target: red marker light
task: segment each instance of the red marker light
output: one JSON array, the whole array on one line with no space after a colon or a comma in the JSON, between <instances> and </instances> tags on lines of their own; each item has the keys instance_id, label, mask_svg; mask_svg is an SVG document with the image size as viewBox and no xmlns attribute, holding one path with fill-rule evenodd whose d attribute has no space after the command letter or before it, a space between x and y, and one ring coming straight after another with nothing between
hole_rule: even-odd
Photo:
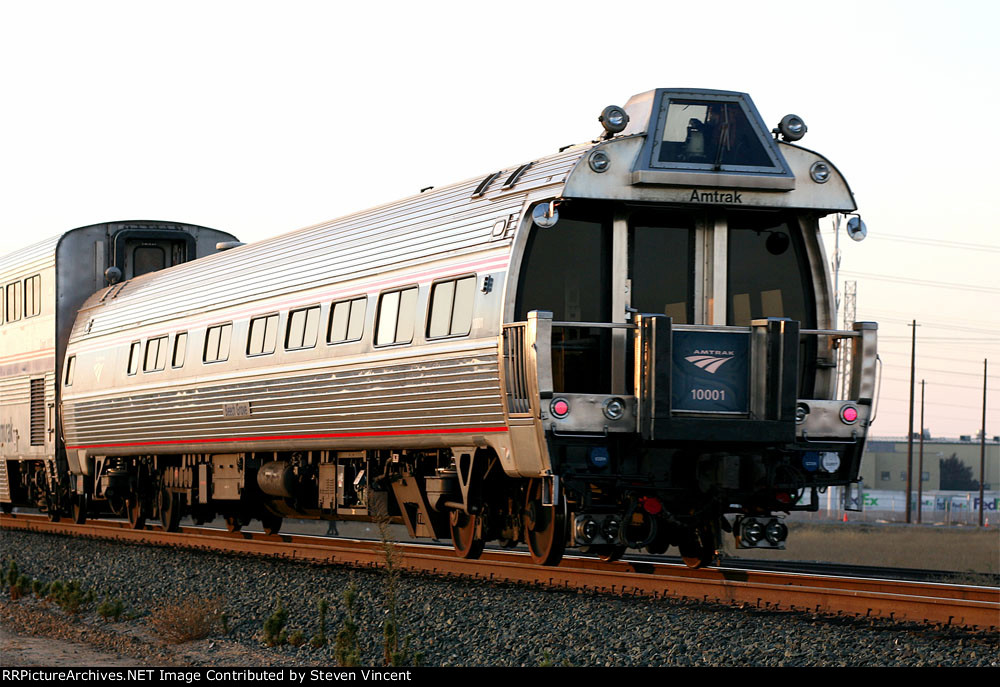
<instances>
[{"instance_id":1,"label":"red marker light","mask_svg":"<svg viewBox=\"0 0 1000 687\"><path fill-rule=\"evenodd\" d=\"M842 421L848 424L852 424L858 420L858 410L852 406L844 406L841 411L841 415Z\"/></svg>"},{"instance_id":2,"label":"red marker light","mask_svg":"<svg viewBox=\"0 0 1000 687\"><path fill-rule=\"evenodd\" d=\"M559 418L565 417L569 411L569 405L567 401L563 399L557 399L553 401L551 408L552 414Z\"/></svg>"},{"instance_id":3,"label":"red marker light","mask_svg":"<svg viewBox=\"0 0 1000 687\"><path fill-rule=\"evenodd\" d=\"M639 500L641 506L645 512L651 515L657 515L663 511L663 503L657 498L653 497L643 496Z\"/></svg>"}]
</instances>

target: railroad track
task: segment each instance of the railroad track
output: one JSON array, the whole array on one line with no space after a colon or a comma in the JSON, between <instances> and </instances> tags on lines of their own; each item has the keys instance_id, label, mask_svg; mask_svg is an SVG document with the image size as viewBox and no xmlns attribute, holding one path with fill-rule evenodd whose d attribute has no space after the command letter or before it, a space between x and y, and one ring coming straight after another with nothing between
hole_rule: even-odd
<instances>
[{"instance_id":1,"label":"railroad track","mask_svg":"<svg viewBox=\"0 0 1000 687\"><path fill-rule=\"evenodd\" d=\"M487 550L478 561L456 558L450 547L395 543L397 566L413 572L468 577L496 582L508 582L654 598L680 598L772 611L795 611L961 627L979 631L996 631L1000 626L1000 588L929 582L741 569L726 567L694 570L671 563L653 562L639 559L607 563L591 558L567 556L558 567L543 567L532 564L527 552ZM152 525L140 530L130 529L127 522L93 521L78 526L67 520L53 522L44 516L18 514L0 516L0 528L13 529L228 553L273 556L312 563L370 567L384 566L385 557L381 542L300 535L229 532L201 527L186 527L177 532L166 532Z\"/></svg>"}]
</instances>

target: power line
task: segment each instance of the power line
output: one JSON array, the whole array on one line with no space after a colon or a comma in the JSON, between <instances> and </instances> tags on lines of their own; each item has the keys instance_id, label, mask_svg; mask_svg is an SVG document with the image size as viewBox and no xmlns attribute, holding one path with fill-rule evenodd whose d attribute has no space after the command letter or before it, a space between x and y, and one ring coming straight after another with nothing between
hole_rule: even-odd
<instances>
[{"instance_id":1,"label":"power line","mask_svg":"<svg viewBox=\"0 0 1000 687\"><path fill-rule=\"evenodd\" d=\"M970 405L946 403L929 400L925 402L928 408L941 407L970 408L978 411L981 410L981 405ZM904 399L880 395L880 400L892 401L908 403L908 399Z\"/></svg>"},{"instance_id":2,"label":"power line","mask_svg":"<svg viewBox=\"0 0 1000 687\"><path fill-rule=\"evenodd\" d=\"M983 386L972 386L951 384L939 382L932 382L936 386L941 386L955 388L977 390L981 390ZM891 377L885 377L882 379L909 383L911 380ZM995 391L1000 391L1000 388L994 387L986 387L990 390Z\"/></svg>"},{"instance_id":3,"label":"power line","mask_svg":"<svg viewBox=\"0 0 1000 687\"><path fill-rule=\"evenodd\" d=\"M944 288L986 293L1000 293L1000 287L992 287L970 284L959 284L948 282L942 282L876 274L843 270L840 271L841 275L848 276L861 277L873 280L932 287L939 288Z\"/></svg>"},{"instance_id":4,"label":"power line","mask_svg":"<svg viewBox=\"0 0 1000 687\"><path fill-rule=\"evenodd\" d=\"M927 238L877 232L868 234L868 238L926 245L934 247L947 247L960 249L993 252L1000 252L1000 247L992 244L985 244L951 241ZM825 232L832 234L836 230Z\"/></svg>"},{"instance_id":5,"label":"power line","mask_svg":"<svg viewBox=\"0 0 1000 687\"><path fill-rule=\"evenodd\" d=\"M977 327L969 327L960 325L940 323L934 323L921 321L922 325L930 328L972 332L974 333L995 334L1000 336L1000 329L988 329ZM876 322L892 322L908 324L910 320L905 320L901 318L879 317Z\"/></svg>"}]
</instances>

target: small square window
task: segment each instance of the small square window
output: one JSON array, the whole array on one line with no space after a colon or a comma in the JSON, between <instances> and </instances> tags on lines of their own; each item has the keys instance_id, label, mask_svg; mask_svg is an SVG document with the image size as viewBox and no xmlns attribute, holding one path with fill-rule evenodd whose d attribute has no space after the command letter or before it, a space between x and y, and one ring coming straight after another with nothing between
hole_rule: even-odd
<instances>
[{"instance_id":1,"label":"small square window","mask_svg":"<svg viewBox=\"0 0 1000 687\"><path fill-rule=\"evenodd\" d=\"M167 336L148 339L146 346L146 352L143 367L144 372L159 371L165 369L167 350Z\"/></svg>"},{"instance_id":2,"label":"small square window","mask_svg":"<svg viewBox=\"0 0 1000 687\"><path fill-rule=\"evenodd\" d=\"M331 344L361 340L364 332L364 325L367 303L367 297L360 297L334 303L331 308L327 340Z\"/></svg>"},{"instance_id":3,"label":"small square window","mask_svg":"<svg viewBox=\"0 0 1000 687\"><path fill-rule=\"evenodd\" d=\"M40 275L35 275L24 280L24 317L27 318L39 315L41 312L41 279Z\"/></svg>"},{"instance_id":4,"label":"small square window","mask_svg":"<svg viewBox=\"0 0 1000 687\"><path fill-rule=\"evenodd\" d=\"M279 316L275 314L251 319L250 324L247 347L247 356L264 355L274 353L276 347L278 320Z\"/></svg>"},{"instance_id":5,"label":"small square window","mask_svg":"<svg viewBox=\"0 0 1000 687\"><path fill-rule=\"evenodd\" d=\"M317 343L320 312L319 305L307 308L293 311L289 313L285 345L286 350L313 348Z\"/></svg>"},{"instance_id":6,"label":"small square window","mask_svg":"<svg viewBox=\"0 0 1000 687\"><path fill-rule=\"evenodd\" d=\"M21 319L22 291L22 283L19 281L6 285L6 322L12 322L17 321Z\"/></svg>"},{"instance_id":7,"label":"small square window","mask_svg":"<svg viewBox=\"0 0 1000 687\"><path fill-rule=\"evenodd\" d=\"M208 328L206 335L205 347L203 357L203 362L207 363L227 361L229 356L231 339L232 323L222 325L218 325Z\"/></svg>"},{"instance_id":8,"label":"small square window","mask_svg":"<svg viewBox=\"0 0 1000 687\"><path fill-rule=\"evenodd\" d=\"M139 367L141 351L141 342L137 341L131 344L128 365L128 375L135 375L137 372Z\"/></svg>"},{"instance_id":9,"label":"small square window","mask_svg":"<svg viewBox=\"0 0 1000 687\"><path fill-rule=\"evenodd\" d=\"M475 292L476 276L470 276L459 279L440 282L433 284L427 334L429 338L467 335L471 330Z\"/></svg>"},{"instance_id":10,"label":"small square window","mask_svg":"<svg viewBox=\"0 0 1000 687\"><path fill-rule=\"evenodd\" d=\"M74 376L75 368L75 355L68 358L67 363L64 383L67 387L72 385Z\"/></svg>"},{"instance_id":11,"label":"small square window","mask_svg":"<svg viewBox=\"0 0 1000 687\"><path fill-rule=\"evenodd\" d=\"M187 332L181 332L176 335L174 345L172 360L172 368L178 368L184 365L186 355L187 339Z\"/></svg>"},{"instance_id":12,"label":"small square window","mask_svg":"<svg viewBox=\"0 0 1000 687\"><path fill-rule=\"evenodd\" d=\"M376 345L384 345L410 343L413 338L418 287L411 287L405 289L383 293L380 297L377 319L376 336Z\"/></svg>"},{"instance_id":13,"label":"small square window","mask_svg":"<svg viewBox=\"0 0 1000 687\"><path fill-rule=\"evenodd\" d=\"M890 481L891 479L891 473L888 471L882 471L881 473L880 480L883 481Z\"/></svg>"}]
</instances>

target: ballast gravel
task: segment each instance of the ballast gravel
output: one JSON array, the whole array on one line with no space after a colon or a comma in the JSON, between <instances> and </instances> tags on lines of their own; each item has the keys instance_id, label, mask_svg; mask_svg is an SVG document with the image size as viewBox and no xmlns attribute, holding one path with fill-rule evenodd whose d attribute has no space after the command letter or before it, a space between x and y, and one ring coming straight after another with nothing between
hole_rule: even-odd
<instances>
[{"instance_id":1,"label":"ballast gravel","mask_svg":"<svg viewBox=\"0 0 1000 687\"><path fill-rule=\"evenodd\" d=\"M756 611L682 601L632 598L403 574L397 583L400 632L422 656L421 666L1000 666L1000 641L996 635L878 621ZM313 565L279 560L120 544L4 530L0 535L0 558L15 560L22 574L45 581L78 580L84 589L94 589L98 600L120 598L132 619L110 624L98 618L93 606L75 618L59 622L61 611L32 598L10 601L5 588L0 622L19 633L96 640L108 650L121 651L153 664L276 666L281 665L335 665L333 639L345 620L343 593L352 580L358 591L355 608L364 665L383 665L382 630L386 612L386 576L382 571ZM149 612L161 604L194 598L222 598L229 631L199 642L197 653L161 644L148 626ZM326 647L264 646L262 627L280 603L288 612L287 632L302 630L308 639L319 630L318 600L322 598L328 601Z\"/></svg>"}]
</instances>

